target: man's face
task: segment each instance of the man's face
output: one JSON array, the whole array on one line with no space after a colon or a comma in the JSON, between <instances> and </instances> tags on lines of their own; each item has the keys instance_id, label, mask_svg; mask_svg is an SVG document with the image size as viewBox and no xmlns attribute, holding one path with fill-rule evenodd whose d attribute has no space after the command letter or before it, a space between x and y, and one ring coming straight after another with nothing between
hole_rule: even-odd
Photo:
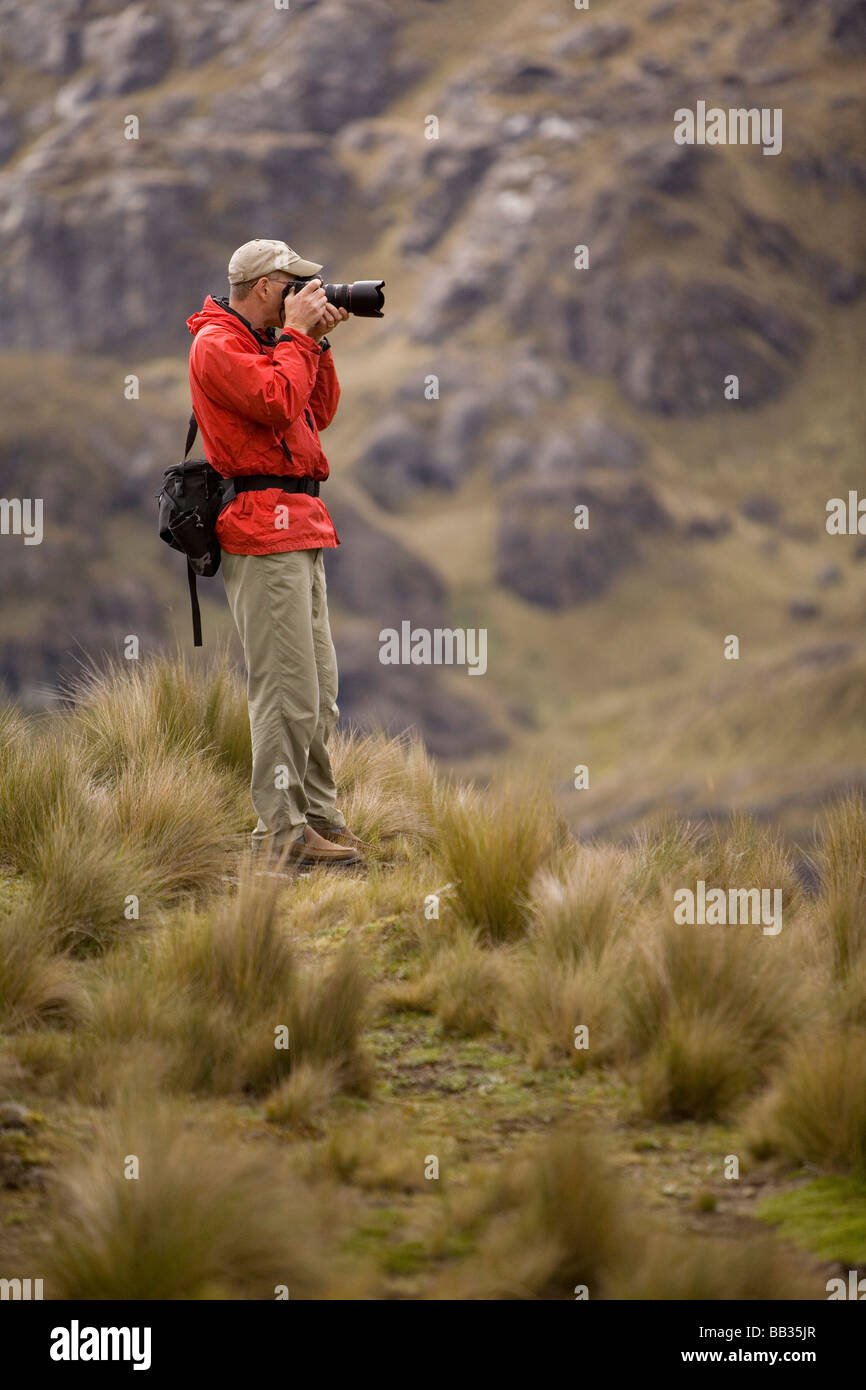
<instances>
[{"instance_id":1,"label":"man's face","mask_svg":"<svg viewBox=\"0 0 866 1390\"><path fill-rule=\"evenodd\" d=\"M284 291L286 284L294 279L290 275L284 272L275 271L270 275L261 279L255 290L261 295L265 327L282 327L284 312Z\"/></svg>"}]
</instances>

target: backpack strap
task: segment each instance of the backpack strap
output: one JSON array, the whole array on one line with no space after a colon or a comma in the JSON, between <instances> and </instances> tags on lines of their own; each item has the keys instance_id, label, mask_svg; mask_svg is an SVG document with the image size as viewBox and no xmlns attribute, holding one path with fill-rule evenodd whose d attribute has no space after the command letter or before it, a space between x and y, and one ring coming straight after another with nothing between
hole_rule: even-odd
<instances>
[{"instance_id":1,"label":"backpack strap","mask_svg":"<svg viewBox=\"0 0 866 1390\"><path fill-rule=\"evenodd\" d=\"M197 421L193 412L190 417L183 459L185 461L195 440L198 430Z\"/></svg>"},{"instance_id":2,"label":"backpack strap","mask_svg":"<svg viewBox=\"0 0 866 1390\"><path fill-rule=\"evenodd\" d=\"M200 609L197 592L196 574L187 558L187 574L190 599L194 643L195 647L202 647L202 633ZM183 461L187 459L198 432L197 422L193 412L190 416L184 452Z\"/></svg>"},{"instance_id":3,"label":"backpack strap","mask_svg":"<svg viewBox=\"0 0 866 1390\"><path fill-rule=\"evenodd\" d=\"M196 584L196 575L188 559L187 562L187 574L191 608L194 643L194 647L202 647L201 617Z\"/></svg>"}]
</instances>

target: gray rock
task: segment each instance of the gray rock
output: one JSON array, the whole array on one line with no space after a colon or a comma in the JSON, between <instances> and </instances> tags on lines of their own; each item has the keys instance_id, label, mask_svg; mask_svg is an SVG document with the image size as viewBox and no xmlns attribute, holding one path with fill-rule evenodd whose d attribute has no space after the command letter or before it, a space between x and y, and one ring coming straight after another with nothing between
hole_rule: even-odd
<instances>
[{"instance_id":1,"label":"gray rock","mask_svg":"<svg viewBox=\"0 0 866 1390\"><path fill-rule=\"evenodd\" d=\"M169 23L163 15L150 12L142 5L129 5L118 15L92 21L85 27L83 45L84 60L99 63L101 92L106 95L121 95L160 82L171 65L172 51Z\"/></svg>"},{"instance_id":2,"label":"gray rock","mask_svg":"<svg viewBox=\"0 0 866 1390\"><path fill-rule=\"evenodd\" d=\"M649 487L638 482L612 492L569 480L521 485L509 493L503 503L496 545L496 580L532 605L555 610L601 597L622 571L635 563L639 557L641 536L664 533L670 529L670 520ZM574 529L574 506L582 503L589 507L589 529Z\"/></svg>"},{"instance_id":3,"label":"gray rock","mask_svg":"<svg viewBox=\"0 0 866 1390\"><path fill-rule=\"evenodd\" d=\"M630 161L630 165L650 187L660 192L673 195L693 192L698 188L699 174L704 165L705 150L690 146L674 147L671 151L657 144L648 147Z\"/></svg>"},{"instance_id":4,"label":"gray rock","mask_svg":"<svg viewBox=\"0 0 866 1390\"><path fill-rule=\"evenodd\" d=\"M795 659L798 666L811 667L825 667L834 665L850 658L854 651L854 645L849 642L823 643L818 646L802 649L796 653Z\"/></svg>"},{"instance_id":5,"label":"gray rock","mask_svg":"<svg viewBox=\"0 0 866 1390\"><path fill-rule=\"evenodd\" d=\"M348 122L377 114L409 79L409 73L398 70L391 47L398 19L380 0L356 0L350 5L341 0L325 0L288 31L283 49L277 49L274 64L254 83L249 83L213 101L212 114L218 124L239 131L273 131L276 111L281 129L296 133L310 130L331 135Z\"/></svg>"},{"instance_id":6,"label":"gray rock","mask_svg":"<svg viewBox=\"0 0 866 1390\"><path fill-rule=\"evenodd\" d=\"M0 1102L0 1130L8 1130L15 1129L28 1131L34 1127L31 1113L25 1106L12 1101Z\"/></svg>"},{"instance_id":7,"label":"gray rock","mask_svg":"<svg viewBox=\"0 0 866 1390\"><path fill-rule=\"evenodd\" d=\"M835 564L830 564L825 566L821 569L816 577L816 582L819 587L828 587L837 585L843 582L844 577L841 567Z\"/></svg>"},{"instance_id":8,"label":"gray rock","mask_svg":"<svg viewBox=\"0 0 866 1390\"><path fill-rule=\"evenodd\" d=\"M447 145L441 148L435 142L423 164L425 190L416 203L408 223L408 230L402 242L404 252L419 253L428 251L455 221L467 199L475 192L479 180L494 157L495 148L487 143L464 146Z\"/></svg>"},{"instance_id":9,"label":"gray rock","mask_svg":"<svg viewBox=\"0 0 866 1390\"><path fill-rule=\"evenodd\" d=\"M433 449L430 431L414 424L407 416L394 413L385 418L356 460L355 466L358 477L369 493L386 510L395 511L406 505L420 488L427 486L450 487L455 482L452 475L442 476Z\"/></svg>"},{"instance_id":10,"label":"gray rock","mask_svg":"<svg viewBox=\"0 0 866 1390\"><path fill-rule=\"evenodd\" d=\"M675 67L670 63L653 54L649 54L641 59L641 69L650 76L663 79L670 78L676 71Z\"/></svg>"},{"instance_id":11,"label":"gray rock","mask_svg":"<svg viewBox=\"0 0 866 1390\"><path fill-rule=\"evenodd\" d=\"M563 398L566 388L562 373L549 357L527 354L503 360L500 380L496 388L496 412L500 417L510 415L523 419L537 419L540 411L544 411L546 403Z\"/></svg>"},{"instance_id":12,"label":"gray rock","mask_svg":"<svg viewBox=\"0 0 866 1390\"><path fill-rule=\"evenodd\" d=\"M379 624L367 632L341 634L338 627L335 638L340 666L340 706L343 717L361 728L383 728L393 735L411 729L418 730L431 753L442 758L460 758L476 751L499 750L507 744L505 736L492 725L483 703L485 677L472 677L465 673L466 697L454 693L453 678L446 687L440 676L440 667L383 665L379 661ZM407 609L403 616L418 627L411 610Z\"/></svg>"},{"instance_id":13,"label":"gray rock","mask_svg":"<svg viewBox=\"0 0 866 1390\"><path fill-rule=\"evenodd\" d=\"M851 186L861 193L866 192L866 160L853 157L839 150L827 150L815 149L792 158L791 167L795 176L804 181L824 184L832 191L841 191Z\"/></svg>"},{"instance_id":14,"label":"gray rock","mask_svg":"<svg viewBox=\"0 0 866 1390\"><path fill-rule=\"evenodd\" d=\"M684 534L691 539L717 539L730 532L732 524L730 519L725 513L715 513L706 512L690 516L684 523Z\"/></svg>"},{"instance_id":15,"label":"gray rock","mask_svg":"<svg viewBox=\"0 0 866 1390\"><path fill-rule=\"evenodd\" d=\"M815 620L821 613L820 605L812 599L798 598L791 601L788 609L790 617L796 620L803 621Z\"/></svg>"},{"instance_id":16,"label":"gray rock","mask_svg":"<svg viewBox=\"0 0 866 1390\"><path fill-rule=\"evenodd\" d=\"M0 165L7 162L18 146L19 136L18 121L14 110L10 102L4 98L0 98Z\"/></svg>"},{"instance_id":17,"label":"gray rock","mask_svg":"<svg viewBox=\"0 0 866 1390\"><path fill-rule=\"evenodd\" d=\"M866 52L866 0L831 0L830 38L834 44L844 52L850 54L858 54Z\"/></svg>"},{"instance_id":18,"label":"gray rock","mask_svg":"<svg viewBox=\"0 0 866 1390\"><path fill-rule=\"evenodd\" d=\"M581 467L621 470L632 470L643 461L646 451L643 442L635 435L600 416L593 415L581 419L578 432L578 458Z\"/></svg>"},{"instance_id":19,"label":"gray rock","mask_svg":"<svg viewBox=\"0 0 866 1390\"><path fill-rule=\"evenodd\" d=\"M627 25L601 24L587 25L582 22L579 30L561 40L554 46L553 51L557 57L584 57L594 59L599 59L611 56L623 50L629 44L631 37L631 30Z\"/></svg>"},{"instance_id":20,"label":"gray rock","mask_svg":"<svg viewBox=\"0 0 866 1390\"><path fill-rule=\"evenodd\" d=\"M74 71L81 61L80 22L88 0L57 0L51 6L50 16L46 17L44 9L36 4L22 5L15 0L8 0L0 8L0 29L4 49L8 49L17 65L54 76L65 76Z\"/></svg>"},{"instance_id":21,"label":"gray rock","mask_svg":"<svg viewBox=\"0 0 866 1390\"><path fill-rule=\"evenodd\" d=\"M440 425L435 442L435 450L443 475L451 476L457 481L473 465L472 452L476 446L478 436L483 432L490 418L490 410L485 401L472 391L466 391L454 397L444 399Z\"/></svg>"},{"instance_id":22,"label":"gray rock","mask_svg":"<svg viewBox=\"0 0 866 1390\"><path fill-rule=\"evenodd\" d=\"M54 110L57 116L70 122L76 119L104 94L101 78L93 75L76 78L62 87L57 93L54 104Z\"/></svg>"},{"instance_id":23,"label":"gray rock","mask_svg":"<svg viewBox=\"0 0 866 1390\"><path fill-rule=\"evenodd\" d=\"M495 481L502 482L520 473L528 473L537 448L537 441L518 436L509 431L498 442L489 457L490 472Z\"/></svg>"},{"instance_id":24,"label":"gray rock","mask_svg":"<svg viewBox=\"0 0 866 1390\"><path fill-rule=\"evenodd\" d=\"M503 64L504 72L494 82L495 90L508 95L522 95L539 91L548 91L555 86L560 75L558 69L546 64L529 61L522 57L506 58Z\"/></svg>"},{"instance_id":25,"label":"gray rock","mask_svg":"<svg viewBox=\"0 0 866 1390\"><path fill-rule=\"evenodd\" d=\"M177 24L174 36L178 65L184 69L194 68L207 61L222 49L239 44L248 20L243 8L238 6L227 7L222 0L197 0L196 5L184 7L182 22ZM306 0L292 0L292 15L306 7ZM273 16L284 25L290 16L286 11Z\"/></svg>"},{"instance_id":26,"label":"gray rock","mask_svg":"<svg viewBox=\"0 0 866 1390\"><path fill-rule=\"evenodd\" d=\"M544 433L534 442L529 469L534 485L556 484L566 480L575 480L579 473L577 446L574 437L568 432L561 430L551 430Z\"/></svg>"},{"instance_id":27,"label":"gray rock","mask_svg":"<svg viewBox=\"0 0 866 1390\"><path fill-rule=\"evenodd\" d=\"M749 209L743 209L739 225L729 242L725 262L738 269L747 265L750 256L757 256L819 287L829 302L841 304L854 302L863 294L865 278L858 272L841 264L824 251L807 249L792 230L780 221L763 218Z\"/></svg>"},{"instance_id":28,"label":"gray rock","mask_svg":"<svg viewBox=\"0 0 866 1390\"><path fill-rule=\"evenodd\" d=\"M767 525L774 525L781 519L782 509L778 500L774 497L759 493L751 495L743 500L740 506L740 513L748 520Z\"/></svg>"},{"instance_id":29,"label":"gray rock","mask_svg":"<svg viewBox=\"0 0 866 1390\"><path fill-rule=\"evenodd\" d=\"M329 594L343 608L356 615L374 617L381 626L398 626L402 619L411 614L414 622L428 627L441 626L445 620L446 587L435 571L389 535L372 526L349 504L337 501L333 506L332 514L341 542L340 546L328 553L326 560Z\"/></svg>"},{"instance_id":30,"label":"gray rock","mask_svg":"<svg viewBox=\"0 0 866 1390\"><path fill-rule=\"evenodd\" d=\"M593 371L615 376L633 405L664 415L694 415L721 408L724 378L730 374L739 376L741 405L756 405L781 395L792 369L801 364L812 335L804 323L774 305L759 302L725 284L697 281L678 284L661 268L631 280L608 274L597 277L585 295L566 306L565 329L568 349L573 359Z\"/></svg>"}]
</instances>

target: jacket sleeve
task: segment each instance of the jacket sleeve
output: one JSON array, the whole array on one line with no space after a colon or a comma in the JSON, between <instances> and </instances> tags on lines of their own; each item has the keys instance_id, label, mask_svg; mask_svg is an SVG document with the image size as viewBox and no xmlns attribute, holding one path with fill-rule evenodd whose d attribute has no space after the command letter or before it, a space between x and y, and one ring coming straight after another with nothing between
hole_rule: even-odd
<instances>
[{"instance_id":1,"label":"jacket sleeve","mask_svg":"<svg viewBox=\"0 0 866 1390\"><path fill-rule=\"evenodd\" d=\"M202 330L196 337L191 351L191 367L204 392L219 405L255 421L282 429L300 415L307 404L316 382L320 355L314 348L313 340L299 337L277 342L272 359L264 354L252 354L232 339Z\"/></svg>"},{"instance_id":2,"label":"jacket sleeve","mask_svg":"<svg viewBox=\"0 0 866 1390\"><path fill-rule=\"evenodd\" d=\"M314 388L310 397L310 406L318 429L324 429L330 424L336 412L341 392L331 350L327 348L318 358L318 371Z\"/></svg>"}]
</instances>

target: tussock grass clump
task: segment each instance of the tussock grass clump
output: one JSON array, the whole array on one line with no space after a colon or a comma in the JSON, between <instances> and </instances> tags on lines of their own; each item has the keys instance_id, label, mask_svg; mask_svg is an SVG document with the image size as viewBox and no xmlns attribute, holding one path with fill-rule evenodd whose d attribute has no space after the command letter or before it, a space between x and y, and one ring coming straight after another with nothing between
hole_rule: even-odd
<instances>
[{"instance_id":1,"label":"tussock grass clump","mask_svg":"<svg viewBox=\"0 0 866 1390\"><path fill-rule=\"evenodd\" d=\"M566 1061L577 1070L612 1059L620 1030L616 1017L621 993L622 941L627 932L631 904L624 898L624 853L613 848L579 845L565 862L543 868L532 882L530 904L531 919L523 945L507 963L507 1003L500 1009L500 1025L506 1034L520 1043L533 1067L551 1066ZM575 1029L589 1029L588 1046L576 1046Z\"/></svg>"},{"instance_id":2,"label":"tussock grass clump","mask_svg":"<svg viewBox=\"0 0 866 1390\"><path fill-rule=\"evenodd\" d=\"M840 1026L853 1026L866 1029L866 952L858 956L841 979L837 979L829 995L832 1015Z\"/></svg>"},{"instance_id":3,"label":"tussock grass clump","mask_svg":"<svg viewBox=\"0 0 866 1390\"><path fill-rule=\"evenodd\" d=\"M435 1012L445 1033L475 1036L495 1028L520 1043L534 1068L566 1060L577 1068L611 1059L619 1032L612 1019L622 990L615 948L624 930L621 881L623 856L617 851L581 847L564 856L559 852L532 880L526 900L526 932L521 942L491 950L480 930L464 926L456 890L442 900L448 909L441 920L411 924L408 934L418 951L410 978L384 986L379 999L388 1008ZM575 1028L580 1024L591 1028L590 1048L575 1048Z\"/></svg>"},{"instance_id":4,"label":"tussock grass clump","mask_svg":"<svg viewBox=\"0 0 866 1390\"><path fill-rule=\"evenodd\" d=\"M332 1064L339 1074L341 1089L366 1094L371 1086L371 1068L360 1044L367 1016L368 987L360 955L351 943L342 947L334 962L327 967L307 967L297 976L297 985L290 1002L290 1027L295 1059Z\"/></svg>"},{"instance_id":5,"label":"tussock grass clump","mask_svg":"<svg viewBox=\"0 0 866 1390\"><path fill-rule=\"evenodd\" d=\"M35 929L30 904L24 903L16 906L8 916L0 918L0 1031L7 1033L46 1024L70 1024L82 1016L86 991L70 959L47 950L39 931Z\"/></svg>"},{"instance_id":6,"label":"tussock grass clump","mask_svg":"<svg viewBox=\"0 0 866 1390\"><path fill-rule=\"evenodd\" d=\"M481 1299L574 1298L575 1285L586 1285L590 1299L603 1296L607 1280L627 1249L628 1230L619 1185L604 1163L596 1140L582 1131L567 1129L549 1136L533 1154L513 1157L455 1219L466 1229L479 1232L475 1252L457 1270L444 1276L438 1291L440 1297Z\"/></svg>"},{"instance_id":7,"label":"tussock grass clump","mask_svg":"<svg viewBox=\"0 0 866 1390\"><path fill-rule=\"evenodd\" d=\"M308 1061L301 1061L294 1068L289 1076L277 1086L267 1099L264 1108L265 1117L273 1123L288 1127L309 1126L319 1118L340 1090L340 1079L337 1069L330 1063L319 1064Z\"/></svg>"},{"instance_id":8,"label":"tussock grass clump","mask_svg":"<svg viewBox=\"0 0 866 1390\"><path fill-rule=\"evenodd\" d=\"M620 962L615 953L609 952L598 959L589 958L579 962L561 962L542 951L519 951L508 961L505 994L497 1015L499 1026L505 1035L519 1043L533 1069L566 1063L580 1072L588 1066L606 1064L615 1057L619 1036L618 1008L621 989ZM576 1029L586 1027L588 1035L576 1035Z\"/></svg>"},{"instance_id":9,"label":"tussock grass clump","mask_svg":"<svg viewBox=\"0 0 866 1390\"><path fill-rule=\"evenodd\" d=\"M671 883L686 884L691 880L698 861L699 828L688 821L678 818L671 812L664 812L635 833L629 855L630 866L625 883L626 890L639 903L651 902L667 891Z\"/></svg>"},{"instance_id":10,"label":"tussock grass clump","mask_svg":"<svg viewBox=\"0 0 866 1390\"><path fill-rule=\"evenodd\" d=\"M89 1134L85 1148L64 1165L57 1195L58 1216L50 1246L39 1251L38 1267L45 1270L46 1296L63 1299L181 1300L234 1298L273 1299L277 1285L287 1285L291 1297L320 1297L326 1282L310 1192L293 1183L274 1156L253 1155L236 1142L190 1131L180 1110L138 1096L110 1111ZM124 1172L130 1154L138 1159L139 1179L128 1180Z\"/></svg>"},{"instance_id":11,"label":"tussock grass clump","mask_svg":"<svg viewBox=\"0 0 866 1390\"><path fill-rule=\"evenodd\" d=\"M35 929L56 948L81 953L102 949L154 922L158 910L185 893L203 894L216 888L227 869L227 850L233 845L231 800L218 773L199 756L189 761L158 756L145 765L127 764L114 786L91 785L85 794L60 801L45 816L29 847L27 871L32 889L31 914Z\"/></svg>"},{"instance_id":12,"label":"tussock grass clump","mask_svg":"<svg viewBox=\"0 0 866 1390\"><path fill-rule=\"evenodd\" d=\"M340 790L340 804L348 822L359 835L374 844L404 836L423 841L430 838L432 805L437 778L432 761L418 738L408 734L394 738L379 730L369 733L338 729L332 734L329 750L335 777Z\"/></svg>"},{"instance_id":13,"label":"tussock grass clump","mask_svg":"<svg viewBox=\"0 0 866 1390\"><path fill-rule=\"evenodd\" d=\"M785 914L790 919L802 904L803 891L793 860L775 830L742 813L734 813L726 819L700 824L682 820L670 812L665 812L635 834L625 871L625 892L639 904L667 901L674 887L693 887L700 877L709 887L747 889L756 887L781 890Z\"/></svg>"},{"instance_id":14,"label":"tussock grass clump","mask_svg":"<svg viewBox=\"0 0 866 1390\"><path fill-rule=\"evenodd\" d=\"M156 654L138 662L119 661L86 671L69 691L74 704L73 722L82 737L90 769L100 779L116 780L129 762L142 766L161 749L186 753L192 746L208 753L218 766L247 780L251 771L251 750L248 714L243 679L224 649L207 658L194 658L181 651L170 655Z\"/></svg>"},{"instance_id":15,"label":"tussock grass clump","mask_svg":"<svg viewBox=\"0 0 866 1390\"><path fill-rule=\"evenodd\" d=\"M157 753L143 765L128 762L105 798L105 812L109 836L149 865L153 890L161 901L170 901L182 893L214 891L226 870L226 850L236 842L233 801L223 775L192 748L169 754Z\"/></svg>"},{"instance_id":16,"label":"tussock grass clump","mask_svg":"<svg viewBox=\"0 0 866 1390\"><path fill-rule=\"evenodd\" d=\"M866 953L866 804L861 793L852 793L839 799L824 810L817 823L818 848L814 859L821 881L821 895L816 909L817 929L828 950L833 971L837 978L844 977Z\"/></svg>"},{"instance_id":17,"label":"tussock grass clump","mask_svg":"<svg viewBox=\"0 0 866 1390\"><path fill-rule=\"evenodd\" d=\"M728 1019L765 1061L804 1019L798 1010L804 991L792 956L776 949L779 938L763 936L759 928L747 925L728 927L676 924L671 906L670 915L661 909L638 919L624 990L626 1042L637 1053L643 1053L661 1034L666 1020L675 1015Z\"/></svg>"},{"instance_id":18,"label":"tussock grass clump","mask_svg":"<svg viewBox=\"0 0 866 1390\"><path fill-rule=\"evenodd\" d=\"M35 845L29 869L34 891L31 906L33 924L48 945L80 954L101 950L140 929L144 912L155 905L153 873L145 867L143 857L112 843L106 835L103 822L91 805L86 816L75 818L66 805L58 808L45 826L41 840ZM140 915L137 919L129 899L134 895L138 900Z\"/></svg>"},{"instance_id":19,"label":"tussock grass clump","mask_svg":"<svg viewBox=\"0 0 866 1390\"><path fill-rule=\"evenodd\" d=\"M768 1238L758 1237L741 1240L704 1239L653 1232L638 1239L629 1258L618 1266L610 1281L609 1296L617 1300L668 1301L801 1300L824 1296L822 1284L793 1263L792 1259Z\"/></svg>"},{"instance_id":20,"label":"tussock grass clump","mask_svg":"<svg viewBox=\"0 0 866 1390\"><path fill-rule=\"evenodd\" d=\"M486 791L450 784L439 789L434 813L435 855L447 880L454 882L456 909L467 926L477 930L488 945L516 940L525 934L529 920L530 885L535 875L563 846L569 836L546 787L540 782L505 783Z\"/></svg>"},{"instance_id":21,"label":"tussock grass clump","mask_svg":"<svg viewBox=\"0 0 866 1390\"><path fill-rule=\"evenodd\" d=\"M310 1178L326 1176L365 1190L408 1193L419 1192L429 1193L433 1199L448 1187L450 1161L454 1158L455 1144L451 1138L437 1139L435 1148L440 1167L438 1180L425 1177L428 1157L428 1143L410 1133L390 1116L371 1113L354 1116L350 1123L334 1127L323 1141L307 1152L303 1174Z\"/></svg>"},{"instance_id":22,"label":"tussock grass clump","mask_svg":"<svg viewBox=\"0 0 866 1390\"><path fill-rule=\"evenodd\" d=\"M726 890L744 888L781 889L783 910L788 919L792 918L802 902L802 886L791 857L774 828L759 823L753 818L742 813L735 813L724 820L715 822L703 830L698 841L700 875L708 885Z\"/></svg>"},{"instance_id":23,"label":"tussock grass clump","mask_svg":"<svg viewBox=\"0 0 866 1390\"><path fill-rule=\"evenodd\" d=\"M624 966L622 1047L625 1055L650 1055L643 1093L653 1114L710 1116L764 1080L789 1039L816 1005L812 1003L791 952L781 953L777 937L764 937L759 928L747 925L730 927L677 925L661 905L638 918L632 950Z\"/></svg>"},{"instance_id":24,"label":"tussock grass clump","mask_svg":"<svg viewBox=\"0 0 866 1390\"><path fill-rule=\"evenodd\" d=\"M294 938L321 938L339 928L350 930L360 928L393 937L405 932L415 945L414 928L423 919L428 871L424 860L416 855L409 859L382 865L370 858L365 875L345 875L314 872L295 881L287 907L288 919Z\"/></svg>"},{"instance_id":25,"label":"tussock grass clump","mask_svg":"<svg viewBox=\"0 0 866 1390\"><path fill-rule=\"evenodd\" d=\"M445 1035L475 1036L496 1028L503 989L502 964L470 937L463 936L441 953L434 968L436 991L436 1014Z\"/></svg>"},{"instance_id":26,"label":"tussock grass clump","mask_svg":"<svg viewBox=\"0 0 866 1390\"><path fill-rule=\"evenodd\" d=\"M498 957L480 944L476 934L460 929L439 941L431 942L416 976L408 981L397 981L382 987L378 997L379 1004L392 1011L405 1010L434 1013L438 1018L443 1034L471 1037L496 1029L504 991L504 964Z\"/></svg>"},{"instance_id":27,"label":"tussock grass clump","mask_svg":"<svg viewBox=\"0 0 866 1390\"><path fill-rule=\"evenodd\" d=\"M866 1032L855 1030L848 1032L831 1032L799 1039L787 1053L780 1073L769 1093L757 1100L746 1122L753 1151L760 1155L782 1154L791 1159L859 1176L866 1176Z\"/></svg>"},{"instance_id":28,"label":"tussock grass clump","mask_svg":"<svg viewBox=\"0 0 866 1390\"><path fill-rule=\"evenodd\" d=\"M661 1035L652 1046L643 1063L639 1080L639 1093L644 1112L653 1119L691 1119L706 1121L725 1116L755 1082L756 1067L747 1047L731 1024L715 1016L698 1017L675 1014L668 1019Z\"/></svg>"},{"instance_id":29,"label":"tussock grass clump","mask_svg":"<svg viewBox=\"0 0 866 1390\"><path fill-rule=\"evenodd\" d=\"M624 901L625 855L615 848L581 846L564 874L544 868L532 884L530 941L537 953L552 967L573 965L587 958L597 961L619 936L624 928Z\"/></svg>"},{"instance_id":30,"label":"tussock grass clump","mask_svg":"<svg viewBox=\"0 0 866 1390\"><path fill-rule=\"evenodd\" d=\"M358 956L351 946L343 947L330 963L300 961L280 916L280 880L244 875L236 891L211 905L206 915L190 910L170 918L164 928L131 952L117 954L95 995L89 1040L92 1049L151 1040L164 1048L166 1082L173 1090L217 1094L244 1092L262 1096L286 1078L300 1061L331 1065L338 1075L341 1090L363 1090L369 1085L369 1065L360 1043L366 1020L367 984Z\"/></svg>"},{"instance_id":31,"label":"tussock grass clump","mask_svg":"<svg viewBox=\"0 0 866 1390\"><path fill-rule=\"evenodd\" d=\"M8 706L0 711L0 861L20 872L29 871L34 850L49 831L59 810L74 818L87 813L90 797L90 789L80 746L62 721L46 722L39 727Z\"/></svg>"}]
</instances>

